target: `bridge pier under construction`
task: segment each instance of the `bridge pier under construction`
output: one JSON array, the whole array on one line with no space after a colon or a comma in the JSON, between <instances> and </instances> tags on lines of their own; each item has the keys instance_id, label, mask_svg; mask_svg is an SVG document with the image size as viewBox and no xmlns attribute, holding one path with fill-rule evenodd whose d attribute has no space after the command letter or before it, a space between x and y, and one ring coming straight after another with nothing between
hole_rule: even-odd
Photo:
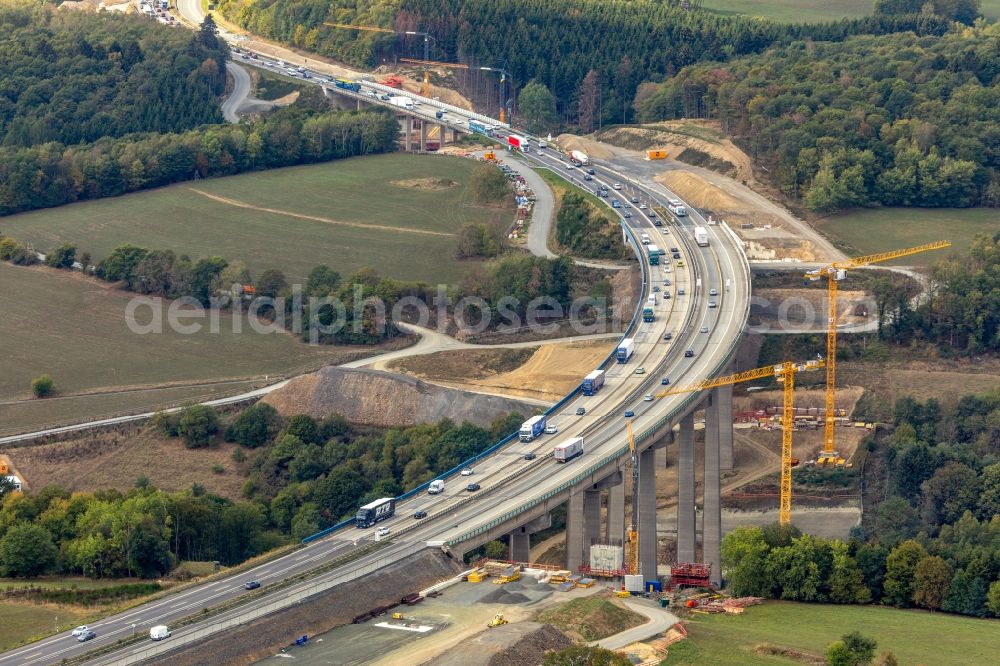
<instances>
[{"instance_id":1,"label":"bridge pier under construction","mask_svg":"<svg viewBox=\"0 0 1000 666\"><path fill-rule=\"evenodd\" d=\"M676 461L678 477L677 512L677 562L700 562L711 565L711 583L721 584L721 473L733 465L732 388L727 386L713 389L707 393L700 406L681 417L674 431L669 429L638 453L639 481L637 514L638 536L638 561L640 570L648 580L657 577L657 531L656 476L658 470L666 469L672 456L668 450L676 443ZM625 544L626 511L624 473L627 463L623 463L622 469L593 484L572 489L567 502L566 547L566 566L573 572L590 563L590 547L595 544L612 545ZM694 410L704 409L705 419L703 450L702 523L699 531L696 508L696 455ZM511 535L511 558L520 561L517 555L525 553L518 536ZM702 533L701 550L697 546L697 533ZM602 505L606 506L605 518L602 526Z\"/></svg>"}]
</instances>

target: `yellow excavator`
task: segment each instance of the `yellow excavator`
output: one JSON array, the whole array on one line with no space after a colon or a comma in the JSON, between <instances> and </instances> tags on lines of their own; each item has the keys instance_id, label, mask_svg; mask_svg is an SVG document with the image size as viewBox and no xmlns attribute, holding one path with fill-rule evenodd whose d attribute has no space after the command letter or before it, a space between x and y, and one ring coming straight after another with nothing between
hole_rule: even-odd
<instances>
[{"instance_id":1,"label":"yellow excavator","mask_svg":"<svg viewBox=\"0 0 1000 666\"><path fill-rule=\"evenodd\" d=\"M503 625L509 623L504 617L502 611L496 614L492 620L487 623L487 628L492 628Z\"/></svg>"}]
</instances>

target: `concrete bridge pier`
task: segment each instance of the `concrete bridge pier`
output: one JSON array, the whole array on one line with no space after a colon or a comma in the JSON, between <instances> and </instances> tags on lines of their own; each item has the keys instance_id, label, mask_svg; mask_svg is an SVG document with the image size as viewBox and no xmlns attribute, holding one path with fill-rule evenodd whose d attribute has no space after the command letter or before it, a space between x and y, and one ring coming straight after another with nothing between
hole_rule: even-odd
<instances>
[{"instance_id":1,"label":"concrete bridge pier","mask_svg":"<svg viewBox=\"0 0 1000 666\"><path fill-rule=\"evenodd\" d=\"M715 584L721 583L721 556L720 551L721 539L720 434L721 401L718 389L714 389L709 394L706 400L705 440L704 459L704 503L703 526L703 561L711 566L711 582Z\"/></svg>"},{"instance_id":2,"label":"concrete bridge pier","mask_svg":"<svg viewBox=\"0 0 1000 666\"><path fill-rule=\"evenodd\" d=\"M696 523L695 506L695 469L694 424L693 413L688 413L679 421L678 483L677 538L677 562L695 562L695 527Z\"/></svg>"},{"instance_id":3,"label":"concrete bridge pier","mask_svg":"<svg viewBox=\"0 0 1000 666\"><path fill-rule=\"evenodd\" d=\"M607 543L623 543L624 537L625 513L625 483L620 483L609 487L608 492L607 515L605 538Z\"/></svg>"},{"instance_id":4,"label":"concrete bridge pier","mask_svg":"<svg viewBox=\"0 0 1000 666\"><path fill-rule=\"evenodd\" d=\"M517 562L526 562L530 561L530 536L534 533L551 527L551 518L550 514L546 514L517 528L509 534L509 543L510 559Z\"/></svg>"},{"instance_id":5,"label":"concrete bridge pier","mask_svg":"<svg viewBox=\"0 0 1000 666\"><path fill-rule=\"evenodd\" d=\"M411 137L413 129L413 118L408 115L404 115L403 118L404 146L404 152L412 152L411 143Z\"/></svg>"},{"instance_id":6,"label":"concrete bridge pier","mask_svg":"<svg viewBox=\"0 0 1000 666\"><path fill-rule=\"evenodd\" d=\"M714 390L718 397L718 422L720 445L720 470L729 471L733 469L734 465L733 440L733 402L732 397L733 387L731 384L718 387Z\"/></svg>"},{"instance_id":7,"label":"concrete bridge pier","mask_svg":"<svg viewBox=\"0 0 1000 666\"><path fill-rule=\"evenodd\" d=\"M639 455L639 476L638 507L632 507L633 512L638 510L638 521L639 537L638 555L640 570L645 579L656 578L657 573L657 535L656 512L656 460L657 456L656 445L642 451Z\"/></svg>"},{"instance_id":8,"label":"concrete bridge pier","mask_svg":"<svg viewBox=\"0 0 1000 666\"><path fill-rule=\"evenodd\" d=\"M622 485L622 475L620 471L615 471L597 483L575 489L571 493L567 506L566 543L566 554L567 568L574 572L578 571L581 565L590 563L590 545L601 538L601 521L600 516L602 492L606 489L614 488ZM609 512L609 522L612 517ZM622 497L622 510L624 503Z\"/></svg>"},{"instance_id":9,"label":"concrete bridge pier","mask_svg":"<svg viewBox=\"0 0 1000 666\"><path fill-rule=\"evenodd\" d=\"M427 122L422 119L418 121L420 124L420 152L426 152L426 148L428 131L428 127Z\"/></svg>"}]
</instances>

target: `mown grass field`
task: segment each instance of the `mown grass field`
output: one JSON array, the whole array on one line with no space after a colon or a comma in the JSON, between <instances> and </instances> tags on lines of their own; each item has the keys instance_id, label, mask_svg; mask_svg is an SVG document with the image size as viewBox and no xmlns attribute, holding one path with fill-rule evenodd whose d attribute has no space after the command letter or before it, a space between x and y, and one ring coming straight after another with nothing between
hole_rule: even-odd
<instances>
[{"instance_id":1,"label":"mown grass field","mask_svg":"<svg viewBox=\"0 0 1000 666\"><path fill-rule=\"evenodd\" d=\"M501 216L512 218L512 202L504 209L473 204L468 191L472 162L456 157L395 154L358 158L185 183L111 199L86 202L8 217L2 222L2 231L45 252L66 241L100 259L121 243L130 243L153 249L167 249L196 258L214 255L245 262L254 276L269 268L281 269L291 280L302 280L314 266L325 263L346 276L367 265L380 274L399 279L455 283L473 263L454 260L458 231L464 223L489 221Z\"/></svg>"},{"instance_id":2,"label":"mown grass field","mask_svg":"<svg viewBox=\"0 0 1000 666\"><path fill-rule=\"evenodd\" d=\"M873 6L872 0L839 0L832 2L821 0L702 0L701 6L711 12L724 15L745 15L762 17L790 23L811 23L864 16L871 14ZM1000 17L1000 0L982 0L982 12L986 18L994 20Z\"/></svg>"},{"instance_id":3,"label":"mown grass field","mask_svg":"<svg viewBox=\"0 0 1000 666\"><path fill-rule=\"evenodd\" d=\"M761 606L749 608L743 616L703 615L695 616L685 625L690 638L671 647L668 657L663 663L670 666L689 664L720 666L765 666L808 662L774 656L757 649L762 644L800 651L819 657L821 663L827 645L846 633L857 631L878 641L877 652L891 649L900 664L934 664L938 666L960 666L995 663L1000 646L1000 621L977 619L944 614L869 606L818 605L768 601Z\"/></svg>"},{"instance_id":4,"label":"mown grass field","mask_svg":"<svg viewBox=\"0 0 1000 666\"><path fill-rule=\"evenodd\" d=\"M0 339L2 343L3 370L0 374L0 431L8 432L23 424L38 425L150 406L218 391L234 393L247 389L242 383L189 386L208 381L254 380L355 357L377 350L369 348L310 346L285 333L257 334L243 321L242 332L234 335L233 318L227 314L219 314L219 334L210 333L208 320L187 320L204 326L201 332L190 336L171 331L165 324L163 334L138 335L128 329L124 310L132 295L78 274L37 267L23 268L0 262ZM30 380L45 372L55 379L57 396L43 400L30 400ZM77 397L69 397L82 392L127 389L133 392ZM148 311L137 313L137 320L148 321ZM147 390L174 384L181 385L169 390Z\"/></svg>"},{"instance_id":5,"label":"mown grass field","mask_svg":"<svg viewBox=\"0 0 1000 666\"><path fill-rule=\"evenodd\" d=\"M57 627L65 627L74 625L84 616L80 612L63 608L54 608L15 603L0 603L0 650L7 650L22 643L29 638L50 633Z\"/></svg>"},{"instance_id":6,"label":"mown grass field","mask_svg":"<svg viewBox=\"0 0 1000 666\"><path fill-rule=\"evenodd\" d=\"M928 266L954 252L965 253L977 234L993 234L1000 230L1000 210L985 208L959 209L891 208L855 211L822 219L814 223L815 227L850 255L868 254L913 246L939 240L950 240L954 246L946 250L929 252L905 257L886 264Z\"/></svg>"}]
</instances>

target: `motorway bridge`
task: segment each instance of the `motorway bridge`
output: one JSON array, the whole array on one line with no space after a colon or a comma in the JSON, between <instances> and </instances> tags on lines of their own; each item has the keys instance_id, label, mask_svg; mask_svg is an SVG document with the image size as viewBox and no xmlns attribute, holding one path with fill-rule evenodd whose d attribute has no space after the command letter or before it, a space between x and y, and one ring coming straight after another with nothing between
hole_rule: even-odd
<instances>
[{"instance_id":1,"label":"motorway bridge","mask_svg":"<svg viewBox=\"0 0 1000 666\"><path fill-rule=\"evenodd\" d=\"M646 323L637 314L624 335L636 339L636 352L626 364L606 361L606 387L590 398L574 392L551 409L549 419L560 431L525 444L512 440L477 461L473 478L448 477L444 494L430 496L421 490L399 499L387 540L375 545L374 530L358 530L349 524L288 554L232 576L187 589L91 624L98 638L82 645L63 633L0 655L0 666L56 663L164 623L170 625L203 609L244 596L243 581L252 578L263 582L263 593L206 621L179 628L167 642L130 644L89 661L96 664L137 663L291 605L334 586L355 579L429 548L443 548L459 556L487 541L509 534L513 558L526 560L529 533L547 526L550 509L567 502L567 566L575 569L587 562L591 541L621 541L624 535L624 477L630 461L623 412L633 409L640 470L638 515L641 571L656 573L655 481L658 452L677 441L679 466L678 561L695 561L695 495L693 411L705 407L703 550L717 583L720 573L719 547L721 539L720 472L732 466L731 388L719 388L707 394L685 394L647 402L642 397L659 389L662 377L683 385L727 372L746 324L750 298L750 271L739 240L725 224L709 225L696 210L659 228L647 214L654 206L663 210L673 194L654 182L609 163L597 163L590 182L555 149L537 150L538 140L531 137L532 152L511 156L535 168L551 168L581 186L608 186L609 200L619 200L624 242L638 255L643 272L640 306L655 292L659 298L656 321ZM309 79L330 91L365 103L387 105L381 94L407 95L415 101L412 109L393 108L399 114L448 131L468 131L469 119L491 123L505 133L511 128L485 116L365 80L357 92L335 87L318 72ZM649 265L639 239L644 232L660 247L677 247L686 265ZM568 464L556 464L550 456L553 445L579 435L585 439L585 453ZM351 555L349 562L268 594L268 586ZM697 246L692 233L695 225L708 228L709 246ZM477 493L465 490L467 479L481 484ZM258 58L254 65L278 67L276 62ZM608 511L602 525L601 503L605 492ZM411 517L419 509L429 513L422 521ZM648 206L645 210L631 204L634 197ZM527 452L537 453L535 460L524 460ZM580 378L594 368L579 368Z\"/></svg>"}]
</instances>

